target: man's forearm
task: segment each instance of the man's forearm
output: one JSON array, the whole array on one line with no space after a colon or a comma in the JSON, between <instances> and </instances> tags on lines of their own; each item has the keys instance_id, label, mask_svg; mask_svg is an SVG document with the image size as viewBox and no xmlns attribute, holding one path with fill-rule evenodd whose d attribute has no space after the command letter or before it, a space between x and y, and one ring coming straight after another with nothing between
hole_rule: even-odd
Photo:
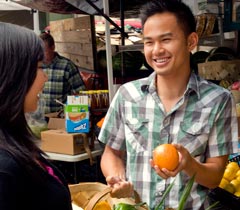
<instances>
[{"instance_id":1,"label":"man's forearm","mask_svg":"<svg viewBox=\"0 0 240 210\"><path fill-rule=\"evenodd\" d=\"M195 173L195 181L201 185L202 185L211 189L217 187L219 184L223 175L223 174L227 160L227 156L220 156L222 157L209 158L206 163L200 163L194 159L193 160L191 166L187 167L184 171L190 176L193 176Z\"/></svg>"},{"instance_id":2,"label":"man's forearm","mask_svg":"<svg viewBox=\"0 0 240 210\"><path fill-rule=\"evenodd\" d=\"M101 167L103 174L105 177L110 176L117 176L120 178L125 180L125 166L123 158L122 152L117 151L113 151L111 148L107 147L106 147L102 156L101 161Z\"/></svg>"}]
</instances>

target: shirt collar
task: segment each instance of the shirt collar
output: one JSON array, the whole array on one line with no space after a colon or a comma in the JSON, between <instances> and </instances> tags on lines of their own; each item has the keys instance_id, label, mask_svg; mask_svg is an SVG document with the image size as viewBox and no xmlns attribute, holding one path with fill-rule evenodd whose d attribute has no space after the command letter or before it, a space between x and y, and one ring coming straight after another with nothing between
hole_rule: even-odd
<instances>
[{"instance_id":1,"label":"shirt collar","mask_svg":"<svg viewBox=\"0 0 240 210\"><path fill-rule=\"evenodd\" d=\"M156 91L156 82L155 84L156 78L156 73L154 72L148 76L146 80L143 80L141 87L142 92L147 92L152 93ZM199 80L197 75L195 73L191 73L185 94L188 94L192 92L193 90L198 96L199 99L200 97L199 84Z\"/></svg>"},{"instance_id":2,"label":"shirt collar","mask_svg":"<svg viewBox=\"0 0 240 210\"><path fill-rule=\"evenodd\" d=\"M198 98L199 100L200 98L200 90L199 85L200 85L199 81L199 77L194 73L191 73L189 81L187 87L186 93L189 93L193 91L197 94Z\"/></svg>"}]
</instances>

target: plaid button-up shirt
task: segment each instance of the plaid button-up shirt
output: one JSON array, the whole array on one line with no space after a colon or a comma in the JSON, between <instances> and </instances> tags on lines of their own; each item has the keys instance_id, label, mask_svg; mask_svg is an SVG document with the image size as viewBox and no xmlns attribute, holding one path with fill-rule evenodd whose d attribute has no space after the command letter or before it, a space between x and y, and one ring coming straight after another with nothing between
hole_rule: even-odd
<instances>
[{"instance_id":1,"label":"plaid button-up shirt","mask_svg":"<svg viewBox=\"0 0 240 210\"><path fill-rule=\"evenodd\" d=\"M237 122L235 104L229 91L212 83L206 81L193 74L191 76L186 90L183 96L169 113L164 112L163 106L157 94L155 84L155 72L148 77L127 83L121 86L119 90L114 97L107 114L102 128L98 138L115 150L126 150L126 173L127 179L133 183L135 189L140 195L143 201L147 202L152 210L159 203L164 192L171 182L175 179L174 185L170 193L165 200L165 207L177 208L180 197L187 182L190 178L181 172L174 178L170 178L165 180L158 176L149 164L149 159L152 158L152 151L157 145L165 143L177 143L182 145L187 148L191 155L200 162L205 162L206 158L220 156L238 152L238 137ZM204 204L208 189L195 183L186 204L185 209L194 210L204 209Z\"/></svg>"},{"instance_id":2,"label":"plaid button-up shirt","mask_svg":"<svg viewBox=\"0 0 240 210\"><path fill-rule=\"evenodd\" d=\"M62 102L65 103L68 95L79 93L79 90L84 90L85 86L78 69L71 60L67 59L68 58L63 57L56 53L56 55L52 63L48 65L43 66L44 70L48 76L48 80L45 84L43 92L43 96L45 100L45 113L56 112L62 109L63 108L61 104L56 103L55 99L57 99Z\"/></svg>"}]
</instances>

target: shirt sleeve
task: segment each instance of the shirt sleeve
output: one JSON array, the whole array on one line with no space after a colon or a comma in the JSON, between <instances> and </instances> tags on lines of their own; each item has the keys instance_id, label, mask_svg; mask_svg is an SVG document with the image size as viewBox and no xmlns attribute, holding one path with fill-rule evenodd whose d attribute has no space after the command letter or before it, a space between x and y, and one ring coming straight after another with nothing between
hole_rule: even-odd
<instances>
[{"instance_id":1,"label":"shirt sleeve","mask_svg":"<svg viewBox=\"0 0 240 210\"><path fill-rule=\"evenodd\" d=\"M118 91L115 95L111 103L105 118L103 125L99 134L98 138L102 143L106 144L112 148L116 150L125 150L125 138L124 125L124 121L122 117L122 103L123 103L120 91Z\"/></svg>"},{"instance_id":2,"label":"shirt sleeve","mask_svg":"<svg viewBox=\"0 0 240 210\"><path fill-rule=\"evenodd\" d=\"M77 93L81 90L85 90L86 88L83 80L81 76L78 68L73 62L69 61L68 67L69 73L69 83L71 90L71 91L73 94Z\"/></svg>"},{"instance_id":3,"label":"shirt sleeve","mask_svg":"<svg viewBox=\"0 0 240 210\"><path fill-rule=\"evenodd\" d=\"M225 96L225 97L217 115L215 123L210 135L209 140L209 155L210 157L217 156L227 155L240 152L239 151L238 144L238 125L236 113L236 105L233 98L231 94L230 93ZM213 145L217 145L217 149L215 146Z\"/></svg>"}]
</instances>

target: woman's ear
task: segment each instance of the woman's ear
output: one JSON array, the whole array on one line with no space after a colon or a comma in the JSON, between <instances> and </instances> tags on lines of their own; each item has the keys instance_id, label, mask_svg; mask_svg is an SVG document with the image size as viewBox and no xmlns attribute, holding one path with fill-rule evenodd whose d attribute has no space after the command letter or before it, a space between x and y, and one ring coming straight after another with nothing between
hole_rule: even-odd
<instances>
[{"instance_id":1,"label":"woman's ear","mask_svg":"<svg viewBox=\"0 0 240 210\"><path fill-rule=\"evenodd\" d=\"M192 32L188 37L188 41L187 42L189 50L190 51L194 50L195 46L196 47L198 43L198 36L196 32Z\"/></svg>"}]
</instances>

